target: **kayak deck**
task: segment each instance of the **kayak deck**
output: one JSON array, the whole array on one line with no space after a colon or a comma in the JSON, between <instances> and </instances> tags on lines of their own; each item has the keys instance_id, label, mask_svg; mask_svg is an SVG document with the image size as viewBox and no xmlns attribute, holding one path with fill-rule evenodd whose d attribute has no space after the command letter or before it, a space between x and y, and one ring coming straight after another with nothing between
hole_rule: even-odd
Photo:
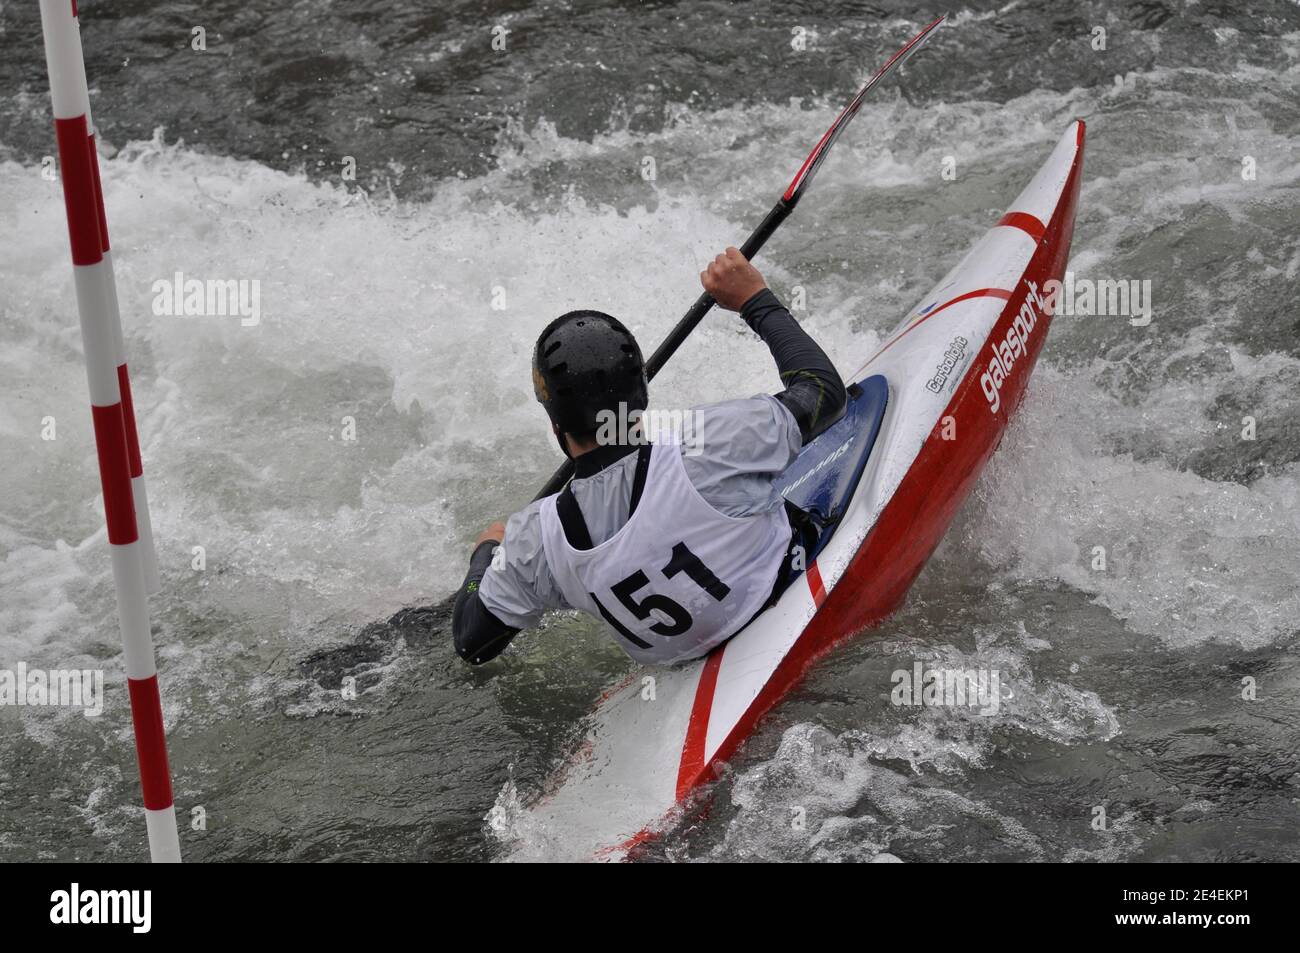
<instances>
[{"instance_id":1,"label":"kayak deck","mask_svg":"<svg viewBox=\"0 0 1300 953\"><path fill-rule=\"evenodd\" d=\"M814 559L830 541L861 477L879 433L888 400L888 383L881 374L848 386L848 398L844 413L838 421L805 446L776 483L776 487L789 502L810 513L825 530L809 558Z\"/></svg>"}]
</instances>

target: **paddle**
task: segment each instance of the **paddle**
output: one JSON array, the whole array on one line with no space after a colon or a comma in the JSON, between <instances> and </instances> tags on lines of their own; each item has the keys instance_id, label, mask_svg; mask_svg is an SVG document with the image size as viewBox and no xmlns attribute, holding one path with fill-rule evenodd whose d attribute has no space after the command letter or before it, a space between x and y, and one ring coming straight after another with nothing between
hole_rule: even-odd
<instances>
[{"instance_id":1,"label":"paddle","mask_svg":"<svg viewBox=\"0 0 1300 953\"><path fill-rule=\"evenodd\" d=\"M920 47L946 18L946 14L940 16L915 35L874 74L840 113L832 125L811 151L786 190L757 228L746 239L739 251L750 261L793 211L807 190L836 140L856 115L867 93L895 68L900 65ZM714 299L706 293L700 296L653 353L646 364L647 380L653 379L715 304ZM570 459L565 461L533 499L541 499L561 490L572 474L574 462Z\"/></svg>"},{"instance_id":2,"label":"paddle","mask_svg":"<svg viewBox=\"0 0 1300 953\"><path fill-rule=\"evenodd\" d=\"M792 212L808 189L834 143L856 115L867 93L918 49L946 18L946 14L937 18L914 36L873 75L844 108L807 157L784 193L739 249L750 261ZM653 379L716 302L708 293L701 295L657 348L646 363L647 379ZM572 460L566 460L534 498L540 499L560 491L572 474ZM420 609L404 609L389 620L389 626L397 624L411 613L432 613L445 619L450 612L456 597L454 593L437 606Z\"/></svg>"}]
</instances>

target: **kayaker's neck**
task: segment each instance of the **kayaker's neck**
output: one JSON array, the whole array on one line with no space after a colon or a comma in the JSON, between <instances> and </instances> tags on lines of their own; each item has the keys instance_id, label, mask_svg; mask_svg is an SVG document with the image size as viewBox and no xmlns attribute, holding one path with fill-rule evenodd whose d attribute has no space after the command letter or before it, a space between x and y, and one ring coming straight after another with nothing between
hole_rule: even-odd
<instances>
[{"instance_id":1,"label":"kayaker's neck","mask_svg":"<svg viewBox=\"0 0 1300 953\"><path fill-rule=\"evenodd\" d=\"M636 444L619 445L603 444L598 440L596 433L581 435L568 432L560 432L558 427L552 427L564 449L574 462L575 476L582 477L590 476L636 449Z\"/></svg>"},{"instance_id":2,"label":"kayaker's neck","mask_svg":"<svg viewBox=\"0 0 1300 953\"><path fill-rule=\"evenodd\" d=\"M579 447L586 446L587 450L580 452L571 448L574 462L574 476L579 479L591 477L637 450L640 445L636 443L620 444L599 444L594 441L580 441ZM575 446L571 442L569 447Z\"/></svg>"},{"instance_id":3,"label":"kayaker's neck","mask_svg":"<svg viewBox=\"0 0 1300 953\"><path fill-rule=\"evenodd\" d=\"M563 437L571 456L576 459L576 458L597 448L598 444L594 436L583 437L566 432Z\"/></svg>"}]
</instances>

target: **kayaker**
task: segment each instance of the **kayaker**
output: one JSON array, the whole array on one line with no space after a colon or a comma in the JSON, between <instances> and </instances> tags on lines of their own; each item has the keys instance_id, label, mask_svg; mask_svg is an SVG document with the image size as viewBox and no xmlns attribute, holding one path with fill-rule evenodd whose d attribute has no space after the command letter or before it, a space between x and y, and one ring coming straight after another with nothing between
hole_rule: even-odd
<instances>
[{"instance_id":1,"label":"kayaker","mask_svg":"<svg viewBox=\"0 0 1300 953\"><path fill-rule=\"evenodd\" d=\"M563 452L574 460L574 476L564 491L532 503L503 523L494 523L477 538L467 577L454 604L453 635L458 654L475 665L496 657L520 630L536 626L547 609L578 608L606 621L617 643L638 661L665 665L701 656L731 636L774 599L784 582L797 575L815 531L772 485L806 443L840 417L846 402L845 388L831 361L784 307L753 265L735 248L727 248L699 275L704 288L722 308L737 312L769 347L785 390L696 407L680 416L685 425L650 434L647 385L640 347L621 322L599 311L576 311L560 316L543 331L534 350L532 382Z\"/></svg>"}]
</instances>

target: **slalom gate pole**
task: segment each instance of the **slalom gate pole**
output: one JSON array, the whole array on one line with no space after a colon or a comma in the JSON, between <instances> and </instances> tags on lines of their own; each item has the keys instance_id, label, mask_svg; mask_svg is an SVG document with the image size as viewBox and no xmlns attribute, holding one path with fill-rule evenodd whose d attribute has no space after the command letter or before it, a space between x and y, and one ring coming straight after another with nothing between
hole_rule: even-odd
<instances>
[{"instance_id":1,"label":"slalom gate pole","mask_svg":"<svg viewBox=\"0 0 1300 953\"><path fill-rule=\"evenodd\" d=\"M116 285L100 176L95 133L87 97L86 117L88 136L88 146L103 259L103 273L106 284L105 299L114 340L113 360L119 382L136 519L142 553L147 593L153 594L160 590L161 584L151 522L123 336ZM84 62L81 58L78 24L78 60L82 62L81 79L85 86ZM74 18L78 23L75 0L70 0Z\"/></svg>"},{"instance_id":2,"label":"slalom gate pole","mask_svg":"<svg viewBox=\"0 0 1300 953\"><path fill-rule=\"evenodd\" d=\"M100 240L104 261L103 274L107 285L105 298L114 340L113 359L119 381L137 525L144 563L146 590L149 594L160 592L161 584L153 535L125 350L116 285L101 183L95 132L87 94L86 113L89 152ZM77 27L77 55L80 85L87 86L79 34L79 19L75 0L70 0L72 16Z\"/></svg>"},{"instance_id":3,"label":"slalom gate pole","mask_svg":"<svg viewBox=\"0 0 1300 953\"><path fill-rule=\"evenodd\" d=\"M63 187L73 264L73 276L83 342L119 620L151 856L154 862L180 862L180 851L147 601L151 544L141 538L137 518L144 491L113 275L89 113L89 98L74 0L39 0L56 135L59 172Z\"/></svg>"}]
</instances>

